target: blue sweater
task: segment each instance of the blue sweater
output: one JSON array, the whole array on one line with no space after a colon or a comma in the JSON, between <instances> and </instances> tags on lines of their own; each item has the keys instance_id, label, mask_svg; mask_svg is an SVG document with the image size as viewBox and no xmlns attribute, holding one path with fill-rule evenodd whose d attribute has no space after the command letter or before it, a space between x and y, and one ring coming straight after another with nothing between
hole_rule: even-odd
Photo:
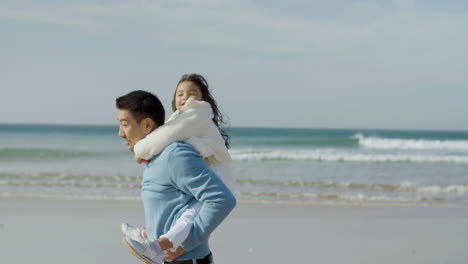
<instances>
[{"instance_id":1,"label":"blue sweater","mask_svg":"<svg viewBox=\"0 0 468 264\"><path fill-rule=\"evenodd\" d=\"M184 211L192 206L199 200L202 204L201 208L195 219L189 237L180 245L186 252L176 260L203 258L210 253L208 238L212 231L220 224L236 205L236 199L220 178L207 166L199 154L191 145L179 141L171 144L147 164L143 176L141 195L144 205L146 226L149 239L154 240L163 234L167 232Z\"/></svg>"}]
</instances>

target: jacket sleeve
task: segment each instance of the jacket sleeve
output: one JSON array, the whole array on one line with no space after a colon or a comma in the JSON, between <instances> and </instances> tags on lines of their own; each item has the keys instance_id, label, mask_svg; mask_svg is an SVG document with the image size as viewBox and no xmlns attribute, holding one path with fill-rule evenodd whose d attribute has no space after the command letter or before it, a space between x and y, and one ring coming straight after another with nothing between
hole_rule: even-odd
<instances>
[{"instance_id":1,"label":"jacket sleeve","mask_svg":"<svg viewBox=\"0 0 468 264\"><path fill-rule=\"evenodd\" d=\"M135 154L144 159L148 160L161 153L162 150L174 141L185 140L192 136L197 136L204 135L206 130L212 123L213 114L210 105L205 102L195 102L192 100L183 111L181 111L177 117L161 126L141 140L134 146L134 150Z\"/></svg>"},{"instance_id":2,"label":"jacket sleeve","mask_svg":"<svg viewBox=\"0 0 468 264\"><path fill-rule=\"evenodd\" d=\"M202 204L199 212L194 221L191 231L187 239L180 245L185 251L189 251L195 248L208 239L210 235L215 229L228 215L234 208L236 204L236 199L232 193L219 177L203 162L199 154L194 151L188 144L184 147L170 153L168 161L172 171L171 180L175 186L183 192L192 196Z\"/></svg>"}]
</instances>

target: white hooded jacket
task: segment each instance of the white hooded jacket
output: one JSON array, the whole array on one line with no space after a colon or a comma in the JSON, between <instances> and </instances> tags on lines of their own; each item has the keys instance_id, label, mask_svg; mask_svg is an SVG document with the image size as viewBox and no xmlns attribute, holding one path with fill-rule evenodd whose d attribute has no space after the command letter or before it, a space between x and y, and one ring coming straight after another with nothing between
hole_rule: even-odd
<instances>
[{"instance_id":1,"label":"white hooded jacket","mask_svg":"<svg viewBox=\"0 0 468 264\"><path fill-rule=\"evenodd\" d=\"M191 145L199 152L205 161L211 166L220 167L227 166L231 161L231 157L225 145L225 142L218 128L215 124L212 119L214 115L210 104L204 101L199 101L189 98L185 104L181 109L174 112L166 123L155 130L137 143L134 147L135 154L144 159L148 160L157 155L172 142L182 140Z\"/></svg>"}]
</instances>

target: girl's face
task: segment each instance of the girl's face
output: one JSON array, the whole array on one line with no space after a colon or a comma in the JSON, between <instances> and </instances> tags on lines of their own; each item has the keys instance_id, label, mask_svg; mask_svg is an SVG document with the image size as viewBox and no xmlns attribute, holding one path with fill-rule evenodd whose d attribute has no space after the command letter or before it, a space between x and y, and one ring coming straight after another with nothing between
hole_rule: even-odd
<instances>
[{"instance_id":1,"label":"girl's face","mask_svg":"<svg viewBox=\"0 0 468 264\"><path fill-rule=\"evenodd\" d=\"M177 110L178 110L185 104L188 99L188 98L192 98L195 100L199 101L203 100L202 95L200 88L193 83L189 81L182 81L178 86L176 90L175 101L175 105Z\"/></svg>"}]
</instances>

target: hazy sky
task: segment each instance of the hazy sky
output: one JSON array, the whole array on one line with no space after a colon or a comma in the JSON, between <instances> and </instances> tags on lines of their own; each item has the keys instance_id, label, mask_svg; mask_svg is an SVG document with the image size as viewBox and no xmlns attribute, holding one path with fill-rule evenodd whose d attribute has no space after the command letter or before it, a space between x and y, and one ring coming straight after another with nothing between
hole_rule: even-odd
<instances>
[{"instance_id":1,"label":"hazy sky","mask_svg":"<svg viewBox=\"0 0 468 264\"><path fill-rule=\"evenodd\" d=\"M0 122L31 123L116 124L115 98L136 89L148 90L158 95L168 110L176 84L182 74L196 72L206 76L222 109L230 118L232 126L338 128L449 129L468 129L468 1L412 0L385 1L371 0L242 1L237 0L167 1L51 1L0 0Z\"/></svg>"}]
</instances>

